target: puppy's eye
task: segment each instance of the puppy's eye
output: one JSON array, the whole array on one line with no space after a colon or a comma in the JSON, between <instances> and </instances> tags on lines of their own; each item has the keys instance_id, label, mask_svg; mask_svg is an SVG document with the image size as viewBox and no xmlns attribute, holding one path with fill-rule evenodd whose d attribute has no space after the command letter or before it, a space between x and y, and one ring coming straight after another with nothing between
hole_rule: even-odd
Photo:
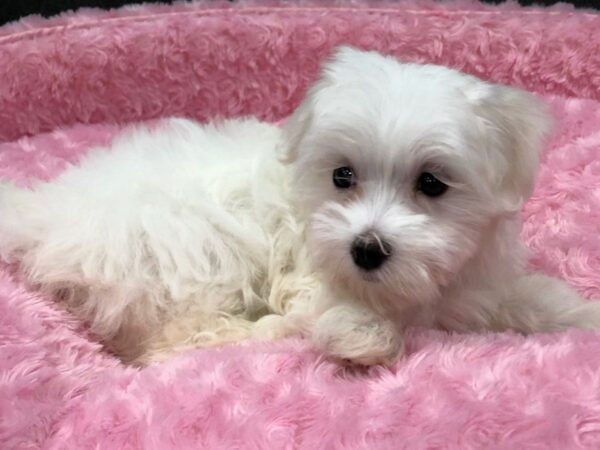
<instances>
[{"instance_id":1,"label":"puppy's eye","mask_svg":"<svg viewBox=\"0 0 600 450\"><path fill-rule=\"evenodd\" d=\"M421 192L425 195L429 197L436 197L440 196L446 192L449 186L439 180L432 174L427 172L424 172L418 177L416 189Z\"/></svg>"},{"instance_id":2,"label":"puppy's eye","mask_svg":"<svg viewBox=\"0 0 600 450\"><path fill-rule=\"evenodd\" d=\"M342 189L346 189L352 187L355 183L355 177L354 170L350 167L345 166L335 169L333 172L333 182L336 187Z\"/></svg>"}]
</instances>

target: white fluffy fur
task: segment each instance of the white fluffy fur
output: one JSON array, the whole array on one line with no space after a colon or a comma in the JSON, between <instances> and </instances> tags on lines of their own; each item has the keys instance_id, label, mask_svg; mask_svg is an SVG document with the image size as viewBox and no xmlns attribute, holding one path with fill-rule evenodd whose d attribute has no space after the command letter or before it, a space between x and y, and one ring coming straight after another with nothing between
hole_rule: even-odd
<instances>
[{"instance_id":1,"label":"white fluffy fur","mask_svg":"<svg viewBox=\"0 0 600 450\"><path fill-rule=\"evenodd\" d=\"M316 344L331 356L364 364L390 363L403 352L402 331L408 325L438 326L452 330L514 329L523 332L559 330L569 326L599 328L600 304L584 302L562 282L524 271L524 251L518 241L518 211L532 189L540 145L548 120L534 97L516 89L493 85L449 69L431 65L404 64L378 54L342 47L325 66L321 77L283 129L248 119L203 126L184 119L170 119L154 127L138 127L123 134L107 149L97 149L52 182L40 182L27 191L5 184L0 187L0 257L10 262L18 261L26 279L67 303L112 350L128 361L144 363L189 347L221 344L248 338L275 338L298 332L310 334ZM354 264L349 249L357 235L370 230L390 243L393 253L380 269L365 273ZM414 188L421 172L431 172L451 187L440 198L428 198ZM357 174L356 186L338 190L331 181L334 168L351 165Z\"/></svg>"}]
</instances>

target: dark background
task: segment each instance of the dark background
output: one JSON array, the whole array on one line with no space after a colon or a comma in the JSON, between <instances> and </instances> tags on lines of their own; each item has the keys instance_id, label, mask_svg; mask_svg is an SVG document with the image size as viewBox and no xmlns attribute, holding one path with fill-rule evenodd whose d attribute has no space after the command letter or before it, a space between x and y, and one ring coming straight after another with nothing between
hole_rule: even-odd
<instances>
[{"instance_id":1,"label":"dark background","mask_svg":"<svg viewBox=\"0 0 600 450\"><path fill-rule=\"evenodd\" d=\"M64 11L76 9L80 7L99 7L107 9L114 8L127 4L140 3L143 1L127 0L0 0L0 24L12 21L31 14L40 14L44 16L50 16ZM600 9L600 0L566 0L565 3L569 3L581 8L593 8ZM551 5L558 2L555 0L520 0L519 3L523 5L529 5L533 4L542 5ZM171 3L171 0L146 0L146 3ZM502 0L483 0L487 3L502 3Z\"/></svg>"}]
</instances>

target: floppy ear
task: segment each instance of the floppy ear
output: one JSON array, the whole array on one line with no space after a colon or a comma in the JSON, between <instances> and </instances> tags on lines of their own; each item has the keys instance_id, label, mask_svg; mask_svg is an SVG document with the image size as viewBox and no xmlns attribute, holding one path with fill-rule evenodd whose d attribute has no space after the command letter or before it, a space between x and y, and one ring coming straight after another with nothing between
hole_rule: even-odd
<instances>
[{"instance_id":1,"label":"floppy ear","mask_svg":"<svg viewBox=\"0 0 600 450\"><path fill-rule=\"evenodd\" d=\"M310 92L301 104L287 120L283 127L281 138L276 149L278 158L282 163L287 164L294 162L298 154L298 150L307 131L311 124L313 115L312 110L312 101Z\"/></svg>"},{"instance_id":2,"label":"floppy ear","mask_svg":"<svg viewBox=\"0 0 600 450\"><path fill-rule=\"evenodd\" d=\"M498 182L498 196L504 209L508 211L518 210L531 194L533 189L539 161L539 156L542 144L551 124L551 119L544 105L531 94L520 89L504 86L486 84L484 88L478 90L478 97L475 101L476 107L476 114L481 118L491 151L499 152L504 162Z\"/></svg>"},{"instance_id":3,"label":"floppy ear","mask_svg":"<svg viewBox=\"0 0 600 450\"><path fill-rule=\"evenodd\" d=\"M299 148L307 131L310 127L314 118L314 108L319 91L335 83L336 73L341 72L345 74L355 72L355 66L369 64L364 59L374 57L369 53L347 46L342 46L335 49L331 55L321 63L321 67L318 79L309 89L303 101L287 121L283 128L282 138L277 149L279 159L284 163L292 163L297 157Z\"/></svg>"}]
</instances>

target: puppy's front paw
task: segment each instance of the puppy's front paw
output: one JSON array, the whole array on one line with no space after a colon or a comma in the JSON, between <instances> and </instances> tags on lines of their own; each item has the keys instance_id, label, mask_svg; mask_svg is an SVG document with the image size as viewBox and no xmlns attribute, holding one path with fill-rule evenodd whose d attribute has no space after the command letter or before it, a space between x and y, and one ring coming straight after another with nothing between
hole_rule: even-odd
<instances>
[{"instance_id":1,"label":"puppy's front paw","mask_svg":"<svg viewBox=\"0 0 600 450\"><path fill-rule=\"evenodd\" d=\"M404 347L402 337L393 323L367 310L350 306L337 306L328 310L319 318L315 324L312 335L313 340L318 347L328 355L337 359L348 360L353 363L363 365L391 365L402 355Z\"/></svg>"}]
</instances>

